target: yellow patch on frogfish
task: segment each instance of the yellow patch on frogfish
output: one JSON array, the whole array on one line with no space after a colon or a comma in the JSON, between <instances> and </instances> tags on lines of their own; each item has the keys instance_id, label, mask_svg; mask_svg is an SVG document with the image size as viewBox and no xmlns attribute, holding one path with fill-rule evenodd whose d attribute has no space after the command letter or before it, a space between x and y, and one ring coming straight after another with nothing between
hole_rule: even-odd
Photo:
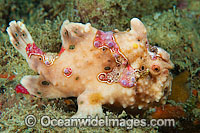
<instances>
[{"instance_id":1,"label":"yellow patch on frogfish","mask_svg":"<svg viewBox=\"0 0 200 133\"><path fill-rule=\"evenodd\" d=\"M138 48L138 44L136 43L134 43L133 46L134 49L137 49Z\"/></svg>"},{"instance_id":2,"label":"yellow patch on frogfish","mask_svg":"<svg viewBox=\"0 0 200 133\"><path fill-rule=\"evenodd\" d=\"M100 103L103 99L102 95L99 93L94 93L90 95L89 98L89 103L95 105L93 104L97 104Z\"/></svg>"}]
</instances>

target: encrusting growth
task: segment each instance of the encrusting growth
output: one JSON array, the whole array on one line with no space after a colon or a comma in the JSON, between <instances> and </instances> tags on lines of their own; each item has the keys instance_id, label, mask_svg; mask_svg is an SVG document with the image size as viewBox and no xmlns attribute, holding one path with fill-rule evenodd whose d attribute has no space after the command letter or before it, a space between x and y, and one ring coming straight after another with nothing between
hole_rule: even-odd
<instances>
[{"instance_id":1,"label":"encrusting growth","mask_svg":"<svg viewBox=\"0 0 200 133\"><path fill-rule=\"evenodd\" d=\"M113 32L104 32L93 27L89 23L85 24L68 22L68 20L64 21L60 31L62 42L62 47L59 54L53 53L46 53L44 52L36 46L30 34L23 23L14 21L11 21L7 30L10 40L13 45L26 59L31 69L39 73L39 75L31 76L33 75L24 76L21 81L21 83L28 91L32 95L40 97L53 98L74 96L78 98L78 112L72 117L85 117L88 115L103 115L102 106L104 104L110 104L119 103L125 108L129 106L133 108L136 107L139 109L146 108L157 102L163 103L170 92L172 77L168 69L173 69L173 64L170 60L170 55L161 48L149 45L147 38L147 34L146 29L141 21L134 17L131 21L131 30L123 31L114 30Z\"/></svg>"}]
</instances>

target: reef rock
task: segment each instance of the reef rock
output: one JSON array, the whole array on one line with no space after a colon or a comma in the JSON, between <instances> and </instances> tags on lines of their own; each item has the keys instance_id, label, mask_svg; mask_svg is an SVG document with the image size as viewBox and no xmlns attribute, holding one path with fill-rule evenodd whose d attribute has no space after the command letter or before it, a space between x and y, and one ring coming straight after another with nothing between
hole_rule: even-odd
<instances>
[{"instance_id":1,"label":"reef rock","mask_svg":"<svg viewBox=\"0 0 200 133\"><path fill-rule=\"evenodd\" d=\"M21 81L21 84L27 89L30 94L40 97L53 98L66 97L73 96L78 97L78 111L73 117L85 117L88 115L103 115L102 105L107 104L115 104L122 105L124 108L129 107L137 107L138 109L147 108L155 103L163 103L170 91L172 78L169 69L173 69L173 64L170 60L170 55L164 50L158 47L152 46L148 44L146 29L141 21L137 18L133 18L130 23L131 25L131 29L123 32L117 30L106 32L104 32L93 27L89 23L85 24L68 22L68 20L64 21L60 31L62 42L62 47L60 53L46 53L44 52L36 46L30 34L23 23L19 21L11 21L7 30L10 40L13 45L26 59L31 69L39 73L39 75L31 76L33 75L24 76Z\"/></svg>"}]
</instances>

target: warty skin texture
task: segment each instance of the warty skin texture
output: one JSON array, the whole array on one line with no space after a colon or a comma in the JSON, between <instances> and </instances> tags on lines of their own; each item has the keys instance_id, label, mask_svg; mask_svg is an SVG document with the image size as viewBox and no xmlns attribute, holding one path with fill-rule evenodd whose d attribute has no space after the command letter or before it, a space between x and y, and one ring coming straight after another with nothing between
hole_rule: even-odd
<instances>
[{"instance_id":1,"label":"warty skin texture","mask_svg":"<svg viewBox=\"0 0 200 133\"><path fill-rule=\"evenodd\" d=\"M136 108L140 109L150 107L153 103L158 102L163 103L170 91L172 78L168 69L173 69L173 64L170 60L170 56L167 52L160 48L150 46L147 40L146 29L140 20L134 17L131 21L131 30L121 32L115 29L113 33L100 31L93 27L89 24L73 23L66 20L63 24L60 31L62 42L62 49L59 54L51 53L44 53L38 48L36 46L24 24L18 21L11 21L7 30L10 40L13 45L26 59L31 69L39 73L39 75L32 75L24 76L21 80L21 84L28 90L30 94L40 97L53 98L74 96L78 98L78 112L72 117L85 117L88 115L103 115L102 105L107 104L119 104L125 108L128 107ZM95 45L96 40L107 44ZM107 40L113 42L111 43L105 41ZM103 78L100 78L101 74L103 74Z\"/></svg>"}]
</instances>

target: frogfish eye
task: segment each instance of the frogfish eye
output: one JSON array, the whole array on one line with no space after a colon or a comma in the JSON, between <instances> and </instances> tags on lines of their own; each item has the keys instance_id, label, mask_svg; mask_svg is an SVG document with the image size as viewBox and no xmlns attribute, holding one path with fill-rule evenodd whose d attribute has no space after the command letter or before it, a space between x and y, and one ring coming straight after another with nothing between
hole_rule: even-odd
<instances>
[{"instance_id":1,"label":"frogfish eye","mask_svg":"<svg viewBox=\"0 0 200 133\"><path fill-rule=\"evenodd\" d=\"M160 72L160 67L157 65L152 65L152 70L155 72Z\"/></svg>"}]
</instances>

